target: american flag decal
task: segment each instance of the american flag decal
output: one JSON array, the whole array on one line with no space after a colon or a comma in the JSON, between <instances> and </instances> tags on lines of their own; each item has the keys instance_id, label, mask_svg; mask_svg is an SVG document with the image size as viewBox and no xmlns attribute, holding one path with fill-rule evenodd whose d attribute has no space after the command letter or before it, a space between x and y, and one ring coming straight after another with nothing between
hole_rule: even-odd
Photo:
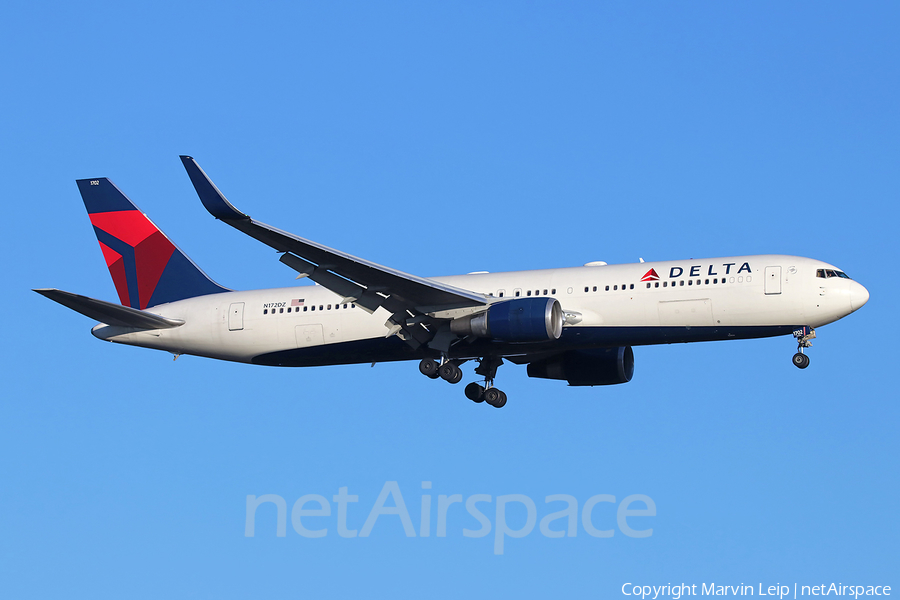
<instances>
[{"instance_id":1,"label":"american flag decal","mask_svg":"<svg viewBox=\"0 0 900 600\"><path fill-rule=\"evenodd\" d=\"M303 306L304 304L305 299L292 299L291 306L297 307L298 306Z\"/></svg>"}]
</instances>

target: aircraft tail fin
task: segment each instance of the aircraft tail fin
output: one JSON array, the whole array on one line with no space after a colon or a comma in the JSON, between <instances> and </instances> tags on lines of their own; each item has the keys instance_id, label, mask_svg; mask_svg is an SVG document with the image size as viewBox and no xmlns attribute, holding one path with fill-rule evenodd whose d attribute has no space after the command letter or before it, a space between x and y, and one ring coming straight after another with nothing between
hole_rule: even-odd
<instances>
[{"instance_id":1,"label":"aircraft tail fin","mask_svg":"<svg viewBox=\"0 0 900 600\"><path fill-rule=\"evenodd\" d=\"M203 295L231 291L214 282L175 245L108 178L99 178L76 181L122 305L139 310L152 306Z\"/></svg>"}]
</instances>

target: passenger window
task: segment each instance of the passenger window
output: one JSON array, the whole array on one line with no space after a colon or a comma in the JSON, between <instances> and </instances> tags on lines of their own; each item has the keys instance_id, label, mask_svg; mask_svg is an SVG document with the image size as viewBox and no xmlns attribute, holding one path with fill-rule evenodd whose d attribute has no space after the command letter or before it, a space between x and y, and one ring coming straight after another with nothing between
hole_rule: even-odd
<instances>
[{"instance_id":1,"label":"passenger window","mask_svg":"<svg viewBox=\"0 0 900 600\"><path fill-rule=\"evenodd\" d=\"M589 292L589 287L585 287L584 290L585 293Z\"/></svg>"},{"instance_id":2,"label":"passenger window","mask_svg":"<svg viewBox=\"0 0 900 600\"><path fill-rule=\"evenodd\" d=\"M290 307L287 308L287 313L291 313L292 312L292 308Z\"/></svg>"},{"instance_id":3,"label":"passenger window","mask_svg":"<svg viewBox=\"0 0 900 600\"><path fill-rule=\"evenodd\" d=\"M648 282L646 284L647 289L650 289L651 288L651 284L652 283Z\"/></svg>"},{"instance_id":4,"label":"passenger window","mask_svg":"<svg viewBox=\"0 0 900 600\"><path fill-rule=\"evenodd\" d=\"M710 281L709 279L706 279L705 282L706 285L708 285Z\"/></svg>"},{"instance_id":5,"label":"passenger window","mask_svg":"<svg viewBox=\"0 0 900 600\"><path fill-rule=\"evenodd\" d=\"M526 295L530 297L532 294L531 290L527 290L527 294Z\"/></svg>"},{"instance_id":6,"label":"passenger window","mask_svg":"<svg viewBox=\"0 0 900 600\"><path fill-rule=\"evenodd\" d=\"M665 280L663 283L663 287L667 287L667 283Z\"/></svg>"},{"instance_id":7,"label":"passenger window","mask_svg":"<svg viewBox=\"0 0 900 600\"><path fill-rule=\"evenodd\" d=\"M693 280L688 280L688 284L689 286L693 285Z\"/></svg>"},{"instance_id":8,"label":"passenger window","mask_svg":"<svg viewBox=\"0 0 900 600\"><path fill-rule=\"evenodd\" d=\"M503 292L499 292L498 296L501 298L505 297Z\"/></svg>"},{"instance_id":9,"label":"passenger window","mask_svg":"<svg viewBox=\"0 0 900 600\"><path fill-rule=\"evenodd\" d=\"M605 287L605 291L609 291L610 287L608 285L606 286Z\"/></svg>"},{"instance_id":10,"label":"passenger window","mask_svg":"<svg viewBox=\"0 0 900 600\"><path fill-rule=\"evenodd\" d=\"M681 280L680 282L680 286L684 286L685 284L684 280Z\"/></svg>"},{"instance_id":11,"label":"passenger window","mask_svg":"<svg viewBox=\"0 0 900 600\"><path fill-rule=\"evenodd\" d=\"M303 312L307 312L308 308L309 307L305 306L303 308Z\"/></svg>"},{"instance_id":12,"label":"passenger window","mask_svg":"<svg viewBox=\"0 0 900 600\"><path fill-rule=\"evenodd\" d=\"M613 289L616 290L618 290L618 285L614 285Z\"/></svg>"},{"instance_id":13,"label":"passenger window","mask_svg":"<svg viewBox=\"0 0 900 600\"><path fill-rule=\"evenodd\" d=\"M268 310L266 309L265 308L263 314L266 315L264 314L268 314Z\"/></svg>"},{"instance_id":14,"label":"passenger window","mask_svg":"<svg viewBox=\"0 0 900 600\"><path fill-rule=\"evenodd\" d=\"M553 295L556 295L557 291L554 287L551 291L552 296Z\"/></svg>"},{"instance_id":15,"label":"passenger window","mask_svg":"<svg viewBox=\"0 0 900 600\"><path fill-rule=\"evenodd\" d=\"M656 288L658 288L660 286L659 282L656 282L654 286Z\"/></svg>"},{"instance_id":16,"label":"passenger window","mask_svg":"<svg viewBox=\"0 0 900 600\"><path fill-rule=\"evenodd\" d=\"M634 289L634 284L630 284L630 289Z\"/></svg>"},{"instance_id":17,"label":"passenger window","mask_svg":"<svg viewBox=\"0 0 900 600\"><path fill-rule=\"evenodd\" d=\"M598 288L596 287L598 286L593 286L593 291L596 292Z\"/></svg>"},{"instance_id":18,"label":"passenger window","mask_svg":"<svg viewBox=\"0 0 900 600\"><path fill-rule=\"evenodd\" d=\"M315 311L316 309L317 308L313 305L311 308L312 311Z\"/></svg>"},{"instance_id":19,"label":"passenger window","mask_svg":"<svg viewBox=\"0 0 900 600\"><path fill-rule=\"evenodd\" d=\"M284 308L280 308L279 311L279 313L284 313Z\"/></svg>"}]
</instances>

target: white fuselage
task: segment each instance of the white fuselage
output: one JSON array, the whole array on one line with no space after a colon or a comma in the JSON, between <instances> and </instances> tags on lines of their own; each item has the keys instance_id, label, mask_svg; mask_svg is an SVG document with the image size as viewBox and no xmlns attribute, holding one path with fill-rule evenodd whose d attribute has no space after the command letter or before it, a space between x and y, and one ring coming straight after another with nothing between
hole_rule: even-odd
<instances>
[{"instance_id":1,"label":"white fuselage","mask_svg":"<svg viewBox=\"0 0 900 600\"><path fill-rule=\"evenodd\" d=\"M835 321L861 307L869 297L863 286L847 278L817 276L818 269L837 269L818 260L784 255L761 255L495 273L483 273L432 278L437 281L493 297L494 301L531 296L554 296L568 315L562 338L543 346L578 344L583 346L630 345L769 336L790 333L789 328L806 325L816 327ZM92 330L95 336L109 341L225 360L269 364L333 364L417 358L400 340L393 338L390 352L384 352L390 314L381 308L371 314L319 285L211 294L152 307L147 312L185 321L183 326L163 330L139 331L99 324ZM260 360L264 356L279 356L292 352L301 359L294 363ZM454 351L459 357L468 357L464 344ZM510 353L509 347L496 350L500 356ZM471 350L472 357L483 351L483 347Z\"/></svg>"}]
</instances>

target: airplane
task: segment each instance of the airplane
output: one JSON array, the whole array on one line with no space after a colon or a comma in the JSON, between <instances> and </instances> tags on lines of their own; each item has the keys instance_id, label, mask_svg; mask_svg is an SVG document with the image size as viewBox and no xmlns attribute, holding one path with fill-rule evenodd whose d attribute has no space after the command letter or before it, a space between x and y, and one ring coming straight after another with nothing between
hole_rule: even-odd
<instances>
[{"instance_id":1,"label":"airplane","mask_svg":"<svg viewBox=\"0 0 900 600\"><path fill-rule=\"evenodd\" d=\"M629 383L634 373L633 346L756 338L791 335L798 341L792 364L805 370L816 328L833 322L861 308L870 298L866 288L833 265L801 256L755 255L611 265L597 260L578 267L423 278L371 262L260 223L232 205L190 155L180 157L203 206L212 216L280 252L280 261L316 285L235 292L214 282L107 178L76 180L121 303L117 304L46 287L36 292L94 320L93 335L102 340L184 354L258 365L298 367L418 360L421 374L455 384L463 379L462 364L473 360L480 380L465 386L465 397L499 408L507 404L507 395L493 384L503 360L526 366L528 377L566 381L571 387Z\"/></svg>"}]
</instances>

